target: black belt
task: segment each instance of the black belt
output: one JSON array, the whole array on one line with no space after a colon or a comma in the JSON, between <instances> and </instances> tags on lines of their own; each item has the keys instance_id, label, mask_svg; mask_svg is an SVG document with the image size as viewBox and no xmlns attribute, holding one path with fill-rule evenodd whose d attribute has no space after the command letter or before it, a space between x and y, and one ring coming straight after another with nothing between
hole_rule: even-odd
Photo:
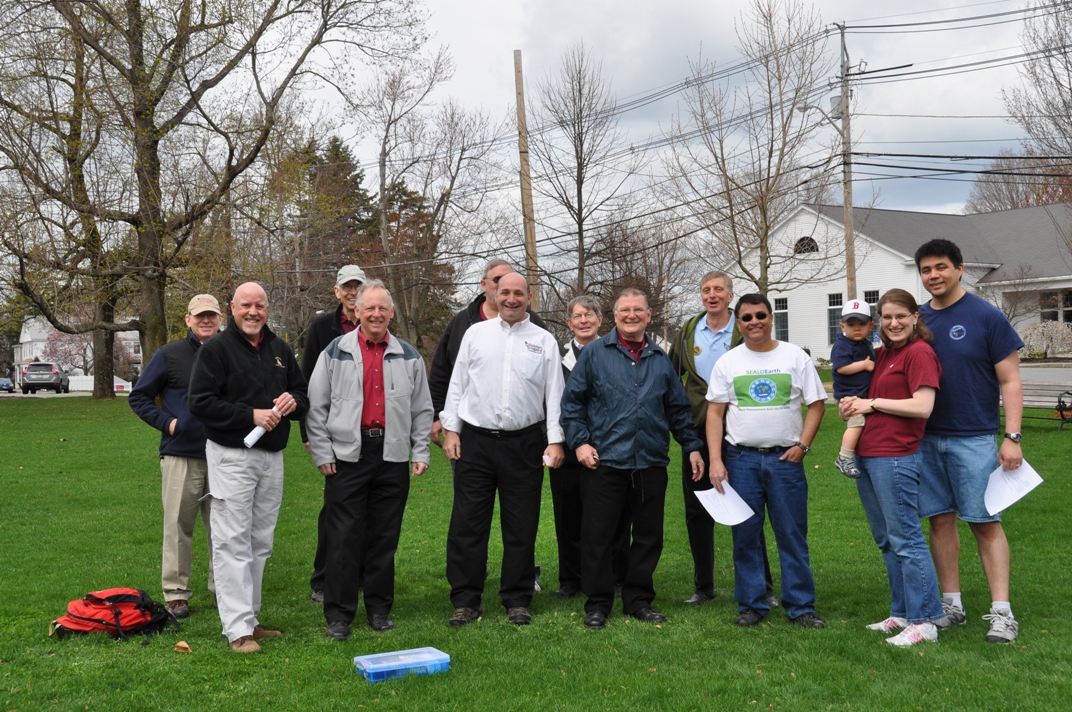
<instances>
[{"instance_id":1,"label":"black belt","mask_svg":"<svg viewBox=\"0 0 1072 712\"><path fill-rule=\"evenodd\" d=\"M795 445L787 446L761 447L755 447L740 445L734 445L731 443L732 446L742 449L765 454L778 453L786 451L792 447Z\"/></svg>"},{"instance_id":2,"label":"black belt","mask_svg":"<svg viewBox=\"0 0 1072 712\"><path fill-rule=\"evenodd\" d=\"M361 434L362 438L373 439L383 439L385 436L385 429L377 428L378 429L361 430Z\"/></svg>"},{"instance_id":3,"label":"black belt","mask_svg":"<svg viewBox=\"0 0 1072 712\"><path fill-rule=\"evenodd\" d=\"M545 422L541 421L530 426L517 430L494 430L482 428L468 423L464 423L464 428L471 429L476 432L489 437L500 438L511 438L524 436L534 432L541 431L545 428Z\"/></svg>"}]
</instances>

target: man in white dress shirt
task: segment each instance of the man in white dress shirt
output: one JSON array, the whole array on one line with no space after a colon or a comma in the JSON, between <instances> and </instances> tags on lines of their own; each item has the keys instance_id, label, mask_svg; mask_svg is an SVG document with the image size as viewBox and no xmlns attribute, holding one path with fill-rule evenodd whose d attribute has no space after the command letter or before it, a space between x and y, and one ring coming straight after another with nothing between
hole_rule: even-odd
<instances>
[{"instance_id":1,"label":"man in white dress shirt","mask_svg":"<svg viewBox=\"0 0 1072 712\"><path fill-rule=\"evenodd\" d=\"M503 545L500 596L510 622L521 626L531 623L530 605L535 584L534 555L542 490L544 463L553 468L562 464L564 435L558 419L564 381L557 342L549 332L531 323L526 310L531 300L526 279L515 273L503 275L496 291L499 316L471 326L465 333L452 374L441 421L445 434L444 450L448 458L456 461L453 508L447 543L447 573L454 613L449 622L455 628L479 619L495 497L498 491Z\"/></svg>"}]
</instances>

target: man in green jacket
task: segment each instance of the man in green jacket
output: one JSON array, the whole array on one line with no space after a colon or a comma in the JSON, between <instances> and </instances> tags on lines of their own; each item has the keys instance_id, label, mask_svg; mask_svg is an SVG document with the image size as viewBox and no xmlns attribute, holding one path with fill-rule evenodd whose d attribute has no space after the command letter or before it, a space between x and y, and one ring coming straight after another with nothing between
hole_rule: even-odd
<instances>
[{"instance_id":1,"label":"man in green jacket","mask_svg":"<svg viewBox=\"0 0 1072 712\"><path fill-rule=\"evenodd\" d=\"M701 277L700 292L705 311L687 320L671 344L669 355L672 364L685 379L684 385L690 405L690 413L697 427L699 437L705 440L706 426L708 379L717 360L742 340L731 305L734 298L732 277L724 272L712 271ZM694 594L684 602L691 605L700 605L714 598L714 522L693 492L711 489L710 479L702 477L697 481L693 478L686 454L683 453L682 476L686 525L694 566ZM764 554L768 591L767 602L772 608L778 606L764 547ZM706 439L701 453L705 459L705 468L709 467Z\"/></svg>"}]
</instances>

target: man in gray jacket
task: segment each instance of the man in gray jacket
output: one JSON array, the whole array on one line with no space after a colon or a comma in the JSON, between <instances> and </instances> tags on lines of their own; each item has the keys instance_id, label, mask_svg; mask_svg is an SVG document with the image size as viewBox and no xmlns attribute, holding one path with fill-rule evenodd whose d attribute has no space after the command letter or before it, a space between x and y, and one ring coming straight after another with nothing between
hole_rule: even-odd
<instances>
[{"instance_id":1,"label":"man in gray jacket","mask_svg":"<svg viewBox=\"0 0 1072 712\"><path fill-rule=\"evenodd\" d=\"M394 560L410 485L408 464L412 458L412 475L423 475L429 463L428 433L432 425L433 411L422 358L413 347L390 334L387 328L394 315L393 299L381 281L374 280L364 284L356 305L361 327L333 341L321 352L309 384L310 407L306 421L310 450L315 465L326 478L324 497L327 541L324 612L328 624L327 636L342 641L348 639L362 583L367 621L372 629L381 633L395 627L390 615L394 592Z\"/></svg>"}]
</instances>

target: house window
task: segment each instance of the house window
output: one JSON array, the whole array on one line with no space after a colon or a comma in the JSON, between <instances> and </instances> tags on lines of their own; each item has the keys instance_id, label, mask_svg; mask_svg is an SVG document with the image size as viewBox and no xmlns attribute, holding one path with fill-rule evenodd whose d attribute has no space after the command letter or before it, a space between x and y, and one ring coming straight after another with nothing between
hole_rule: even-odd
<instances>
[{"instance_id":1,"label":"house window","mask_svg":"<svg viewBox=\"0 0 1072 712\"><path fill-rule=\"evenodd\" d=\"M801 237L795 244L794 249L794 255L816 253L820 251L815 240L809 236Z\"/></svg>"},{"instance_id":2,"label":"house window","mask_svg":"<svg viewBox=\"0 0 1072 712\"><path fill-rule=\"evenodd\" d=\"M1061 305L1062 303L1063 321L1067 324L1072 324L1072 290L1062 292Z\"/></svg>"},{"instance_id":3,"label":"house window","mask_svg":"<svg viewBox=\"0 0 1072 712\"><path fill-rule=\"evenodd\" d=\"M840 292L835 294L828 294L828 320L829 344L833 345L837 338L840 332L840 328L841 312L843 304L843 296Z\"/></svg>"},{"instance_id":4,"label":"house window","mask_svg":"<svg viewBox=\"0 0 1072 712\"><path fill-rule=\"evenodd\" d=\"M1042 292L1040 295L1040 305L1041 311L1040 315L1041 321L1059 321L1058 300L1059 292Z\"/></svg>"},{"instance_id":5,"label":"house window","mask_svg":"<svg viewBox=\"0 0 1072 712\"><path fill-rule=\"evenodd\" d=\"M789 342L788 309L788 298L774 298L774 338L779 341Z\"/></svg>"},{"instance_id":6,"label":"house window","mask_svg":"<svg viewBox=\"0 0 1072 712\"><path fill-rule=\"evenodd\" d=\"M876 306L879 299L879 290L864 290L864 300L871 308L874 326L868 336L868 340L877 346L881 343L879 336L878 325L879 321Z\"/></svg>"},{"instance_id":7,"label":"house window","mask_svg":"<svg viewBox=\"0 0 1072 712\"><path fill-rule=\"evenodd\" d=\"M873 307L878 302L879 298L879 290L865 290L864 293L864 301Z\"/></svg>"}]
</instances>

